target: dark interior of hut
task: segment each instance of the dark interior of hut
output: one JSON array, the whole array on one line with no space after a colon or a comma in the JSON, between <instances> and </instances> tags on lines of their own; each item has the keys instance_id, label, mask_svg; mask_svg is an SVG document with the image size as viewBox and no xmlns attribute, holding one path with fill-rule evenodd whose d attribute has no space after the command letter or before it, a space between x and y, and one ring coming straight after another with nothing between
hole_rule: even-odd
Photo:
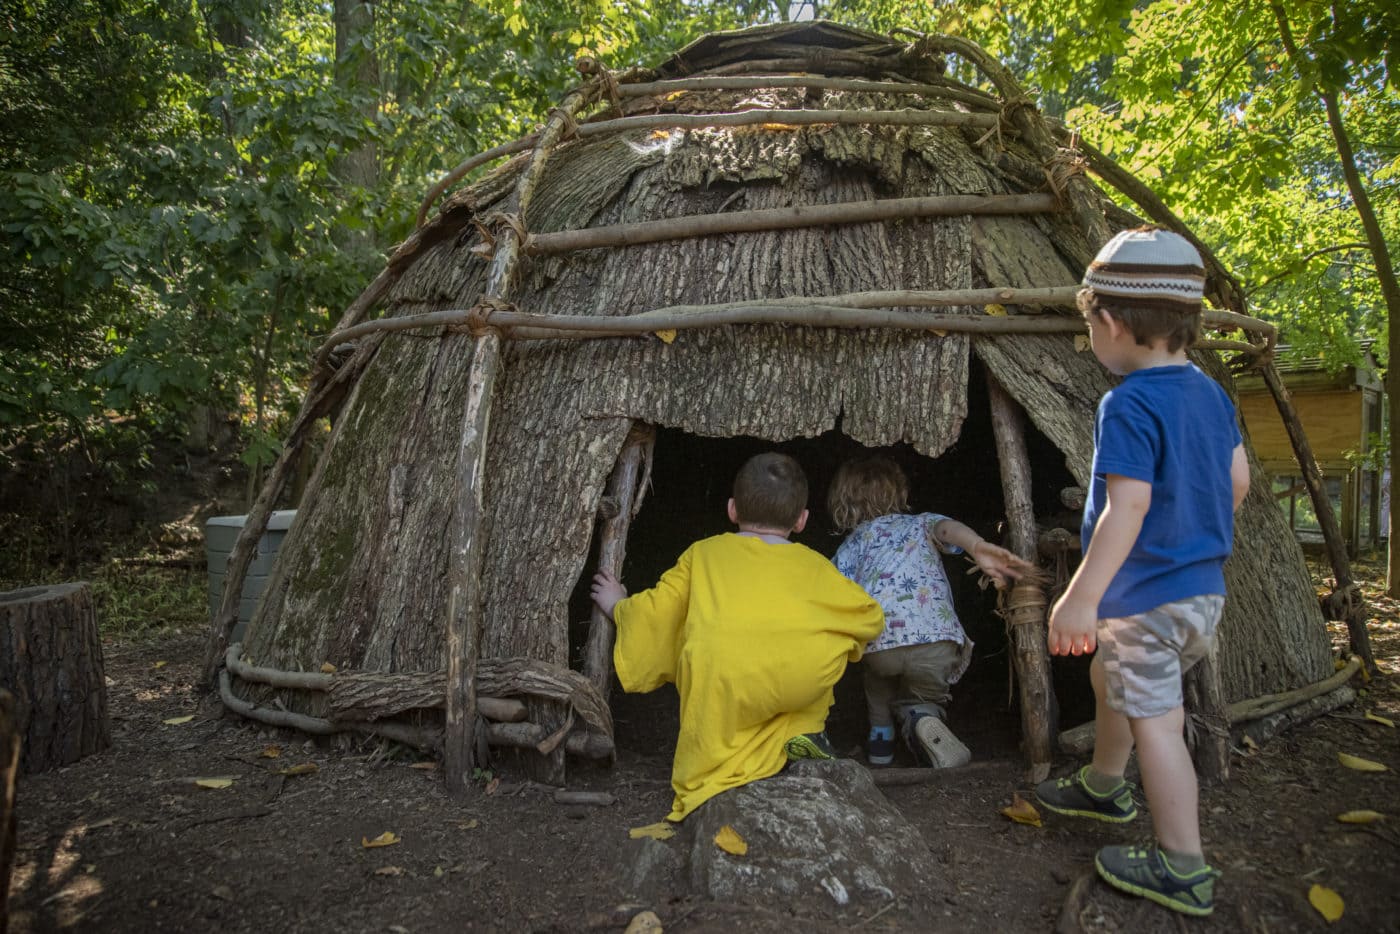
<instances>
[{"instance_id":1,"label":"dark interior of hut","mask_svg":"<svg viewBox=\"0 0 1400 934\"><path fill-rule=\"evenodd\" d=\"M733 530L725 514L733 477L749 456L776 449L792 455L803 467L809 482L810 523L795 540L831 557L842 541L825 506L826 491L841 462L874 452L893 457L910 477L910 511L940 513L962 521L992 542L1002 542L1003 495L984 379L977 361L972 362L968 414L957 442L937 458L925 457L906 444L870 449L835 430L813 438L800 438L777 443L749 437L709 438L663 427L657 433L650 489L629 533L622 578L630 593L650 587L694 540ZM943 558L959 618L975 646L972 666L956 686L948 712L950 726L978 758L1017 756L1020 731L1018 702L1011 684L1007 636L993 588L978 587L979 575L967 573L974 566L961 555ZM611 700L618 748L639 753L672 753L677 729L678 699L673 686L643 695L623 694L614 678ZM862 758L867 722L859 663L849 666L837 690L827 730L838 752ZM1034 486L1033 499L1037 517L1063 513L1058 491L1074 484L1060 452L1032 425L1026 424L1026 439ZM1085 659L1056 659L1052 666L1062 729L1093 717ZM581 655L591 608L587 587L597 563L592 556L570 603L572 652ZM895 765L915 765L907 750L900 749Z\"/></svg>"}]
</instances>

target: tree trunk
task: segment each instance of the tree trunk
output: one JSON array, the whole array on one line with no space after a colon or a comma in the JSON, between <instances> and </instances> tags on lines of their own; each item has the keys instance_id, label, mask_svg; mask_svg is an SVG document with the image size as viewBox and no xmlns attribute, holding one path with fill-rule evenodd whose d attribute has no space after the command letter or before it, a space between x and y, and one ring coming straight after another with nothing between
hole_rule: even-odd
<instances>
[{"instance_id":1,"label":"tree trunk","mask_svg":"<svg viewBox=\"0 0 1400 934\"><path fill-rule=\"evenodd\" d=\"M1052 738L1056 731L1057 709L1050 676L1043 590L1038 611L1029 610L1028 618L1018 618L1014 609L1007 615L1020 696L1023 749L1034 781L1043 780L1048 773L1052 757ZM1008 527L1007 548L1033 564L1038 558L1037 536L1032 507L1030 466L1023 433L1024 420L1019 408L997 381L989 373L987 381L991 402L992 423L1000 466ZM1023 588L1019 585L1011 591L1014 595Z\"/></svg>"},{"instance_id":2,"label":"tree trunk","mask_svg":"<svg viewBox=\"0 0 1400 934\"><path fill-rule=\"evenodd\" d=\"M20 749L20 740L14 695L0 688L0 934L7 932L7 897L16 844L17 821L15 812L16 786Z\"/></svg>"},{"instance_id":3,"label":"tree trunk","mask_svg":"<svg viewBox=\"0 0 1400 934\"><path fill-rule=\"evenodd\" d=\"M32 774L74 762L84 756L107 748L111 742L102 654L91 591L86 583L69 583L0 593L0 685L15 693L17 729L22 740L21 774Z\"/></svg>"},{"instance_id":4,"label":"tree trunk","mask_svg":"<svg viewBox=\"0 0 1400 934\"><path fill-rule=\"evenodd\" d=\"M1186 711L1189 715L1188 734L1197 771L1202 778L1210 782L1225 783L1229 778L1230 748L1230 721L1221 681L1218 661L1219 645L1217 640L1205 658L1201 659L1186 675L1184 687Z\"/></svg>"}]
</instances>

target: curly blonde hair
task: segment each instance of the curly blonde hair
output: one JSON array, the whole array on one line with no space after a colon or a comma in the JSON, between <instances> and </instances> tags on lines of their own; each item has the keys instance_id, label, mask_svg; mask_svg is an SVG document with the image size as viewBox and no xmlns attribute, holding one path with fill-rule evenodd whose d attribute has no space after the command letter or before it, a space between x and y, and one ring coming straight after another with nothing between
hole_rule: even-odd
<instances>
[{"instance_id":1,"label":"curly blonde hair","mask_svg":"<svg viewBox=\"0 0 1400 934\"><path fill-rule=\"evenodd\" d=\"M903 471L893 460L883 456L871 456L845 462L838 470L828 492L828 509L838 531L848 531L866 521L885 515L907 511L908 505L909 483Z\"/></svg>"}]
</instances>

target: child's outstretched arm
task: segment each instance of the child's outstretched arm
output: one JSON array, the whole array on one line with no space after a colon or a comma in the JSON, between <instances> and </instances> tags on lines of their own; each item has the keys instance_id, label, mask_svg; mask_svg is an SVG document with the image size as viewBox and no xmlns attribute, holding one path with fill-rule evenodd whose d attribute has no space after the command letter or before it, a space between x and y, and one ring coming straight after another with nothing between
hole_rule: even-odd
<instances>
[{"instance_id":1,"label":"child's outstretched arm","mask_svg":"<svg viewBox=\"0 0 1400 934\"><path fill-rule=\"evenodd\" d=\"M1236 511L1247 496L1250 485L1250 474L1246 455L1243 444L1239 444L1233 449L1231 468L1231 476L1233 492L1233 507Z\"/></svg>"},{"instance_id":2,"label":"child's outstretched arm","mask_svg":"<svg viewBox=\"0 0 1400 934\"><path fill-rule=\"evenodd\" d=\"M599 608L610 621L613 617L613 610L617 603L627 596L627 591L614 575L607 571L600 571L595 574L590 591L592 598Z\"/></svg>"},{"instance_id":3,"label":"child's outstretched arm","mask_svg":"<svg viewBox=\"0 0 1400 934\"><path fill-rule=\"evenodd\" d=\"M1116 474L1107 474L1107 502L1094 530L1087 550L1067 589L1052 609L1049 621L1048 646L1052 655L1087 654L1095 649L1099 602L1135 544L1151 502L1151 483Z\"/></svg>"},{"instance_id":4,"label":"child's outstretched arm","mask_svg":"<svg viewBox=\"0 0 1400 934\"><path fill-rule=\"evenodd\" d=\"M1023 576L1038 574L1038 568L1007 549L987 541L966 525L956 520L944 518L934 526L933 533L936 540L943 545L952 545L962 549L974 560L982 572L994 581L998 588Z\"/></svg>"}]
</instances>

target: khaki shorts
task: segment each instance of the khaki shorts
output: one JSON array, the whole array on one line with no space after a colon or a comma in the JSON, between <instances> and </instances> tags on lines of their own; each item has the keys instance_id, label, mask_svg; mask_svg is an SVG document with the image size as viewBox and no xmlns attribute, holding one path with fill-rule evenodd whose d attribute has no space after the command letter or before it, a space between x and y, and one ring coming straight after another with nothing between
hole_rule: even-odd
<instances>
[{"instance_id":1,"label":"khaki shorts","mask_svg":"<svg viewBox=\"0 0 1400 934\"><path fill-rule=\"evenodd\" d=\"M1210 651L1223 607L1224 595L1208 594L1162 605L1141 614L1122 618L1099 619L1097 626L1098 651L1103 670L1106 701L1110 708L1134 719L1150 718L1167 713L1183 704L1182 675Z\"/></svg>"}]
</instances>

